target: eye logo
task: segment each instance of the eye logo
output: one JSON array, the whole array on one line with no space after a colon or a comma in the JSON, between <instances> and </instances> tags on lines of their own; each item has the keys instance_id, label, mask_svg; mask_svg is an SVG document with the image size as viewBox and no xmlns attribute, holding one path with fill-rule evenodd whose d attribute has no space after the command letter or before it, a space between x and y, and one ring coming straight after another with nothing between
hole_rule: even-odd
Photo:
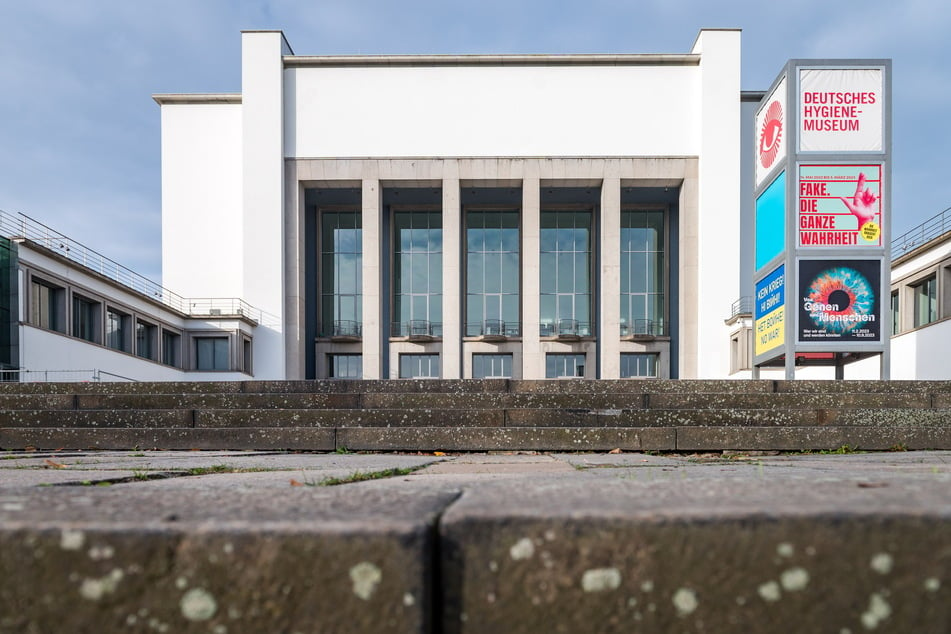
<instances>
[{"instance_id":1,"label":"eye logo","mask_svg":"<svg viewBox=\"0 0 951 634\"><path fill-rule=\"evenodd\" d=\"M769 169L775 161L778 154L783 132L783 110L779 101L772 101L765 114L765 119L760 133L759 148L760 163L764 168Z\"/></svg>"}]
</instances>

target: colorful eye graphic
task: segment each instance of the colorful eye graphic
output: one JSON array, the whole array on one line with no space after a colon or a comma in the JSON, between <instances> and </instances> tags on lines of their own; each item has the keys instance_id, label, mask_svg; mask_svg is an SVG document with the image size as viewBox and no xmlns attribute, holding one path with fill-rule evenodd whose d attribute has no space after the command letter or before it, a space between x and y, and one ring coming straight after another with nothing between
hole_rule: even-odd
<instances>
[{"instance_id":1,"label":"colorful eye graphic","mask_svg":"<svg viewBox=\"0 0 951 634\"><path fill-rule=\"evenodd\" d=\"M770 168L774 162L779 151L779 147L782 136L782 126L783 112L781 104L777 101L773 101L766 111L765 118L762 129L760 133L759 148L759 156L761 164L764 168Z\"/></svg>"},{"instance_id":2,"label":"colorful eye graphic","mask_svg":"<svg viewBox=\"0 0 951 634\"><path fill-rule=\"evenodd\" d=\"M816 326L827 332L842 334L849 332L865 321L861 317L872 313L874 300L874 292L865 277L853 269L845 267L838 267L823 271L809 286L805 300L805 309Z\"/></svg>"}]
</instances>

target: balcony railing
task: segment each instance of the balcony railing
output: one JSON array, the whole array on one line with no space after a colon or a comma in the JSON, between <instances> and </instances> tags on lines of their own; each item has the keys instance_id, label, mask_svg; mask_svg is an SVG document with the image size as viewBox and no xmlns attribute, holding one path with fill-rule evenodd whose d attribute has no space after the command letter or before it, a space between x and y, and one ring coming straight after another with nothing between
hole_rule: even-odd
<instances>
[{"instance_id":1,"label":"balcony railing","mask_svg":"<svg viewBox=\"0 0 951 634\"><path fill-rule=\"evenodd\" d=\"M571 319L562 319L555 322L544 322L540 323L540 331L539 333L541 337L554 337L573 338L588 337L592 336L591 323Z\"/></svg>"},{"instance_id":2,"label":"balcony railing","mask_svg":"<svg viewBox=\"0 0 951 634\"><path fill-rule=\"evenodd\" d=\"M620 335L623 337L649 337L668 336L667 328L664 320L636 319L629 323L620 323Z\"/></svg>"},{"instance_id":3,"label":"balcony railing","mask_svg":"<svg viewBox=\"0 0 951 634\"><path fill-rule=\"evenodd\" d=\"M354 320L335 320L332 325L330 336L336 338L352 338L357 339L362 337L362 323Z\"/></svg>"},{"instance_id":4,"label":"balcony railing","mask_svg":"<svg viewBox=\"0 0 951 634\"><path fill-rule=\"evenodd\" d=\"M470 322L466 323L465 332L467 337L498 337L502 338L519 337L521 333L519 322L510 322L492 319L479 322Z\"/></svg>"},{"instance_id":5,"label":"balcony railing","mask_svg":"<svg viewBox=\"0 0 951 634\"><path fill-rule=\"evenodd\" d=\"M894 239L891 244L891 259L894 260L937 237L951 230L951 208L948 208L911 230Z\"/></svg>"},{"instance_id":6,"label":"balcony railing","mask_svg":"<svg viewBox=\"0 0 951 634\"><path fill-rule=\"evenodd\" d=\"M14 215L0 210L0 234L13 240L20 239L27 240L87 269L120 284L137 293L186 315L195 317L240 316L257 321L261 321L261 311L237 298L185 298L173 292L37 221L23 214Z\"/></svg>"},{"instance_id":7,"label":"balcony railing","mask_svg":"<svg viewBox=\"0 0 951 634\"><path fill-rule=\"evenodd\" d=\"M752 296L742 296L731 304L731 313L730 317L731 319L740 315L751 315L753 311L753 300Z\"/></svg>"},{"instance_id":8,"label":"balcony railing","mask_svg":"<svg viewBox=\"0 0 951 634\"><path fill-rule=\"evenodd\" d=\"M442 323L431 322L426 320L412 320L405 322L391 322L391 337L428 338L438 338L442 337Z\"/></svg>"}]
</instances>

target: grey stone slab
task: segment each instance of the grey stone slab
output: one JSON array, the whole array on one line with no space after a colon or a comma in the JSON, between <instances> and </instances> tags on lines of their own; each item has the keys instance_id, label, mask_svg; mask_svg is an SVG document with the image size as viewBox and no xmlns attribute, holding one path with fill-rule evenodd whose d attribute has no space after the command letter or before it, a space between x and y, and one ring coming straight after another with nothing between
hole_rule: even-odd
<instances>
[{"instance_id":1,"label":"grey stone slab","mask_svg":"<svg viewBox=\"0 0 951 634\"><path fill-rule=\"evenodd\" d=\"M824 449L830 450L845 446L867 450L887 450L894 447L903 447L909 449L951 449L951 428L944 427L892 426L853 426L796 427L677 427L677 449L688 451L749 450L778 450L791 451Z\"/></svg>"},{"instance_id":2,"label":"grey stone slab","mask_svg":"<svg viewBox=\"0 0 951 634\"><path fill-rule=\"evenodd\" d=\"M638 428L661 427L674 427L692 425L791 426L807 426L820 424L819 411L811 409L764 409L754 410L732 409L661 409L639 410L595 409L577 407L572 409L511 409L505 411L506 426L525 427L529 426L550 427L568 426L601 427L633 427Z\"/></svg>"},{"instance_id":3,"label":"grey stone slab","mask_svg":"<svg viewBox=\"0 0 951 634\"><path fill-rule=\"evenodd\" d=\"M87 486L102 482L106 482L130 478L134 478L138 472L134 470L124 469L104 470L106 469L88 470L67 468L63 469L51 468L0 469L0 488L13 488L73 484L80 486Z\"/></svg>"},{"instance_id":4,"label":"grey stone slab","mask_svg":"<svg viewBox=\"0 0 951 634\"><path fill-rule=\"evenodd\" d=\"M569 463L578 468L624 468L650 466L681 466L685 463L683 459L653 455L649 455L635 452L631 453L609 454L605 453L597 454L552 454L555 458Z\"/></svg>"},{"instance_id":5,"label":"grey stone slab","mask_svg":"<svg viewBox=\"0 0 951 634\"><path fill-rule=\"evenodd\" d=\"M262 428L247 427L243 428L220 428L128 429L38 428L0 428L0 447L7 449L22 449L29 447L52 449L64 448L75 449L192 449L215 450L240 449L292 449L314 451L331 451L336 449L335 430L311 427L284 427Z\"/></svg>"},{"instance_id":6,"label":"grey stone slab","mask_svg":"<svg viewBox=\"0 0 951 634\"><path fill-rule=\"evenodd\" d=\"M576 380L512 380L510 389L513 393L594 394L622 393L631 394L660 393L732 392L747 393L774 392L774 382L765 380L758 381L738 380L675 380L661 379L639 380L592 380L578 379Z\"/></svg>"},{"instance_id":7,"label":"grey stone slab","mask_svg":"<svg viewBox=\"0 0 951 634\"><path fill-rule=\"evenodd\" d=\"M75 396L75 405L77 409L133 409L138 408L154 410L159 409L297 409L322 408L337 409L361 407L362 395L355 393L286 393L264 394L228 393L213 393L207 394L182 393L178 394L84 394Z\"/></svg>"},{"instance_id":8,"label":"grey stone slab","mask_svg":"<svg viewBox=\"0 0 951 634\"><path fill-rule=\"evenodd\" d=\"M333 427L427 426L447 424L481 427L497 427L502 425L505 416L501 410L479 409L451 410L439 409L404 409L309 410L304 409L220 410L201 410L196 412L196 427L264 427L297 426Z\"/></svg>"},{"instance_id":9,"label":"grey stone slab","mask_svg":"<svg viewBox=\"0 0 951 634\"><path fill-rule=\"evenodd\" d=\"M82 411L66 410L11 410L0 413L0 425L12 427L65 427L86 428L109 427L116 428L125 427L129 428L138 427L191 427L194 417L191 410L162 409L142 409L140 410L90 410Z\"/></svg>"},{"instance_id":10,"label":"grey stone slab","mask_svg":"<svg viewBox=\"0 0 951 634\"><path fill-rule=\"evenodd\" d=\"M337 487L287 487L280 496L267 489L238 489L224 496L221 489L189 490L187 497L173 489L143 498L132 496L128 488L83 488L80 493L60 487L41 489L43 494L0 497L0 632L111 632L138 631L254 633L265 632L425 632L431 630L433 528L436 516L456 497L455 492L381 490Z\"/></svg>"},{"instance_id":11,"label":"grey stone slab","mask_svg":"<svg viewBox=\"0 0 951 634\"><path fill-rule=\"evenodd\" d=\"M869 425L902 427L917 426L951 427L951 409L926 409L884 408L882 409L853 409L825 410L821 412L821 422L825 424L846 425Z\"/></svg>"},{"instance_id":12,"label":"grey stone slab","mask_svg":"<svg viewBox=\"0 0 951 634\"><path fill-rule=\"evenodd\" d=\"M951 619L951 500L946 493L947 482L922 477L891 480L880 486L849 478L846 470L833 480L826 473L790 475L782 469L762 475L756 468L731 477L674 477L652 481L610 478L609 469L585 470L586 479L495 481L469 491L446 512L440 524L445 610L444 632L542 631L559 632L737 632L946 631ZM719 465L684 467L713 474Z\"/></svg>"},{"instance_id":13,"label":"grey stone slab","mask_svg":"<svg viewBox=\"0 0 951 634\"><path fill-rule=\"evenodd\" d=\"M839 409L862 408L868 409L889 408L931 408L933 398L927 393L910 393L876 392L871 393L811 392L749 394L728 392L724 393L711 393L699 392L683 394L648 394L648 406L652 408L665 409L743 409L747 410L764 409L813 409L828 408Z\"/></svg>"},{"instance_id":14,"label":"grey stone slab","mask_svg":"<svg viewBox=\"0 0 951 634\"><path fill-rule=\"evenodd\" d=\"M675 448L674 430L669 428L648 428L640 429L618 428L519 428L515 427L497 428L416 427L382 428L342 428L337 430L337 442L339 446L354 450L385 451L432 451L436 450L455 451L526 450L561 451L581 450L586 451L620 449L625 450L671 450Z\"/></svg>"},{"instance_id":15,"label":"grey stone slab","mask_svg":"<svg viewBox=\"0 0 951 634\"><path fill-rule=\"evenodd\" d=\"M777 380L775 384L775 391L785 393L827 393L844 392L867 393L922 393L926 394L951 393L951 381L939 381L897 380L882 381L874 380L852 380L844 381L822 380Z\"/></svg>"}]
</instances>

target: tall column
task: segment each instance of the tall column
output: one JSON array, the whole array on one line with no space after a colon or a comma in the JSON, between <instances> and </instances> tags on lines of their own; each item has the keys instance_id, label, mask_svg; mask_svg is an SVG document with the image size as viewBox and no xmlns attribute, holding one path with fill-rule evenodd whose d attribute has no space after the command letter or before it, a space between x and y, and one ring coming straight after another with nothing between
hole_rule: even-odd
<instances>
[{"instance_id":1,"label":"tall column","mask_svg":"<svg viewBox=\"0 0 951 634\"><path fill-rule=\"evenodd\" d=\"M526 161L526 173L534 166L534 174L526 174L522 183L521 268L522 293L521 297L522 311L521 319L522 345L522 378L527 379L544 378L545 365L539 341L540 293L539 265L540 261L540 182L537 163L533 161Z\"/></svg>"},{"instance_id":2,"label":"tall column","mask_svg":"<svg viewBox=\"0 0 951 634\"><path fill-rule=\"evenodd\" d=\"M442 184L442 231L443 235L442 252L443 269L442 284L443 301L441 378L449 379L461 378L462 359L461 354L462 347L460 262L461 258L461 226L460 183L457 175L444 177ZM451 161L446 161L445 169L450 170L455 164Z\"/></svg>"},{"instance_id":3,"label":"tall column","mask_svg":"<svg viewBox=\"0 0 951 634\"><path fill-rule=\"evenodd\" d=\"M363 291L362 304L362 363L364 379L382 379L381 279L381 230L381 192L379 179L362 180L362 287Z\"/></svg>"},{"instance_id":4,"label":"tall column","mask_svg":"<svg viewBox=\"0 0 951 634\"><path fill-rule=\"evenodd\" d=\"M599 250L600 264L598 292L598 299L600 308L597 334L600 344L599 379L615 379L620 377L620 334L619 330L620 310L620 178L606 178L602 181L599 232Z\"/></svg>"},{"instance_id":5,"label":"tall column","mask_svg":"<svg viewBox=\"0 0 951 634\"><path fill-rule=\"evenodd\" d=\"M284 329L284 297L286 292L284 274L284 205L283 52L288 49L280 31L244 32L242 36L242 102L241 106L242 148L243 299L263 312L261 327L255 331L254 346L255 377L265 379L281 379L286 377Z\"/></svg>"}]
</instances>

